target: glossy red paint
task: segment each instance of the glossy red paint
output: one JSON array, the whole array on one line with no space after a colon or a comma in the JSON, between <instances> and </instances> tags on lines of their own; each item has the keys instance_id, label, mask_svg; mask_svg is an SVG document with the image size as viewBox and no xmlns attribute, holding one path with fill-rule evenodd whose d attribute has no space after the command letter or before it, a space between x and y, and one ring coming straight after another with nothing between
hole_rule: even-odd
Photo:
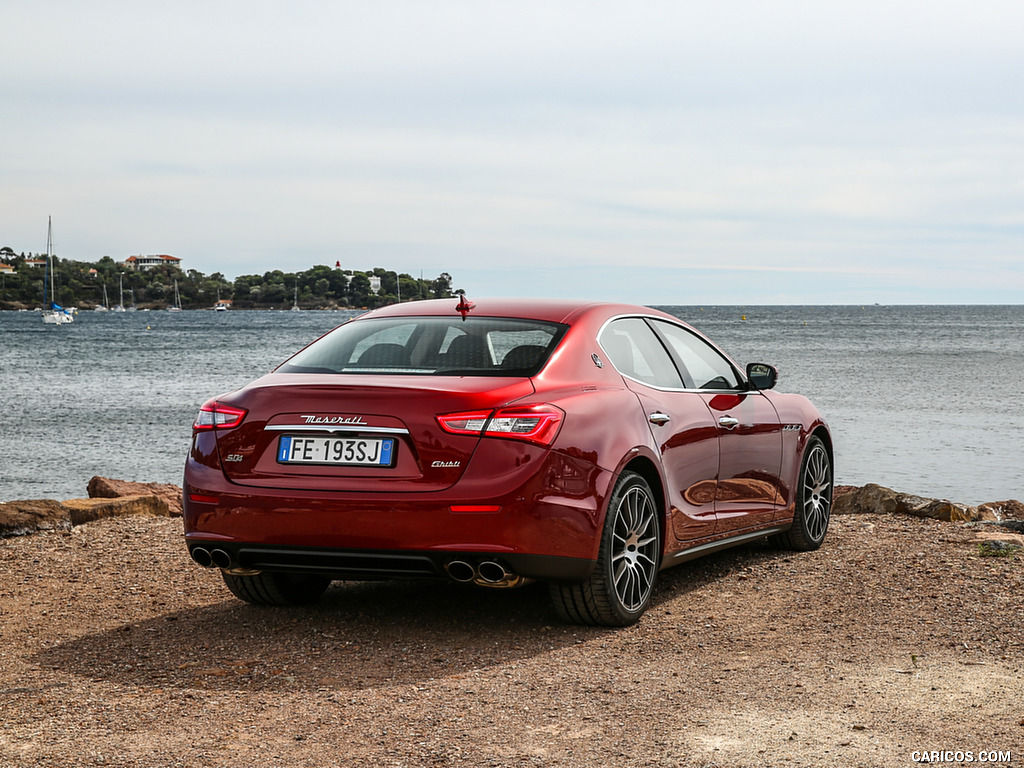
<instances>
[{"instance_id":1,"label":"glossy red paint","mask_svg":"<svg viewBox=\"0 0 1024 768\"><path fill-rule=\"evenodd\" d=\"M479 299L472 303L452 299L392 305L351 321L454 316L462 329L481 319L523 318L557 324L565 330L535 375L433 375L429 371L342 373L276 371L205 405L206 421L196 426L185 472L185 533L190 547L223 546L239 574L261 569L323 574L332 578L414 575L442 577L449 562L497 557L515 575L568 584L587 579L596 565L611 493L622 473L640 474L654 493L662 535L661 568L718 543L783 529L793 522L801 460L810 435L816 435L832 450L826 424L806 398L752 389L738 367L701 334L665 313L633 305L544 300ZM650 339L662 339L658 353L678 369L679 386L665 386L649 372L620 371L599 339L625 317L661 321L686 340L691 337L736 379L724 392L694 387L679 351L652 329ZM394 440L391 466L332 466L282 463L276 449L280 435L294 434ZM405 348L406 355L422 355L421 350Z\"/></svg>"}]
</instances>

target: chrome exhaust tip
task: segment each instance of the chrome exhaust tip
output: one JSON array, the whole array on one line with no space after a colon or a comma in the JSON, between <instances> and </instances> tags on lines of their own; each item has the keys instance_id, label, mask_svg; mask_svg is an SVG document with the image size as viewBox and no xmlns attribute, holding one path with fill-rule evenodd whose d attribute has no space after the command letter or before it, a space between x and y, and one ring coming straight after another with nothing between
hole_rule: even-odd
<instances>
[{"instance_id":1,"label":"chrome exhaust tip","mask_svg":"<svg viewBox=\"0 0 1024 768\"><path fill-rule=\"evenodd\" d=\"M220 549L216 549L209 552L211 560L213 566L218 568L227 569L232 566L232 557L227 551Z\"/></svg>"},{"instance_id":2,"label":"chrome exhaust tip","mask_svg":"<svg viewBox=\"0 0 1024 768\"><path fill-rule=\"evenodd\" d=\"M211 553L205 547L195 547L190 550L190 555L193 561L199 565L206 568L213 567L213 563Z\"/></svg>"},{"instance_id":3,"label":"chrome exhaust tip","mask_svg":"<svg viewBox=\"0 0 1024 768\"><path fill-rule=\"evenodd\" d=\"M454 560L446 563L445 568L450 578L457 582L464 583L472 582L476 577L476 572L474 568L470 563L459 560Z\"/></svg>"},{"instance_id":4,"label":"chrome exhaust tip","mask_svg":"<svg viewBox=\"0 0 1024 768\"><path fill-rule=\"evenodd\" d=\"M482 581L488 584L498 584L507 580L511 574L499 563L492 561L484 561L479 564L477 568L477 574Z\"/></svg>"},{"instance_id":5,"label":"chrome exhaust tip","mask_svg":"<svg viewBox=\"0 0 1024 768\"><path fill-rule=\"evenodd\" d=\"M505 589L521 587L532 582L530 578L524 577L508 569L496 561L483 561L477 567L477 576L474 582L478 586L490 588L500 588Z\"/></svg>"}]
</instances>

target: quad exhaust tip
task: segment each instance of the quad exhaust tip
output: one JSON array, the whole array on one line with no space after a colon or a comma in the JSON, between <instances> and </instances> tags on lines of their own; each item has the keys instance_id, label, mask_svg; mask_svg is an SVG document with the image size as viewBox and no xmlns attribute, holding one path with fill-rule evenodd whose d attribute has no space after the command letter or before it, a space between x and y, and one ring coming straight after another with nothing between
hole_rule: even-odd
<instances>
[{"instance_id":1,"label":"quad exhaust tip","mask_svg":"<svg viewBox=\"0 0 1024 768\"><path fill-rule=\"evenodd\" d=\"M222 549L217 549L209 550L204 547L193 547L190 552L191 557L195 563L203 567L229 569L233 567L233 559L230 553Z\"/></svg>"},{"instance_id":2,"label":"quad exhaust tip","mask_svg":"<svg viewBox=\"0 0 1024 768\"><path fill-rule=\"evenodd\" d=\"M495 561L487 560L475 564L462 560L452 560L445 565L445 569L452 580L461 583L473 583L479 586L501 588L508 588L517 587L529 582L529 580L508 570L505 566Z\"/></svg>"}]
</instances>

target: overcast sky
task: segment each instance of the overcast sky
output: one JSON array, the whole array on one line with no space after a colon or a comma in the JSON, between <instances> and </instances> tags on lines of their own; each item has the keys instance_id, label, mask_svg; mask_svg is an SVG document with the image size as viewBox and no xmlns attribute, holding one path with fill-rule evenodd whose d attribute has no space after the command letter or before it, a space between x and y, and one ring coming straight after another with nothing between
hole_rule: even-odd
<instances>
[{"instance_id":1,"label":"overcast sky","mask_svg":"<svg viewBox=\"0 0 1024 768\"><path fill-rule=\"evenodd\" d=\"M1024 3L1015 1L757 2L358 1L196 2L4 0L0 10L0 243L21 251L45 252L47 216L53 215L56 254L80 260L162 253L181 257L183 267L233 276L340 262L347 268L383 267L430 278L445 270L471 295L563 296L662 304L1022 303L1024 293Z\"/></svg>"}]
</instances>

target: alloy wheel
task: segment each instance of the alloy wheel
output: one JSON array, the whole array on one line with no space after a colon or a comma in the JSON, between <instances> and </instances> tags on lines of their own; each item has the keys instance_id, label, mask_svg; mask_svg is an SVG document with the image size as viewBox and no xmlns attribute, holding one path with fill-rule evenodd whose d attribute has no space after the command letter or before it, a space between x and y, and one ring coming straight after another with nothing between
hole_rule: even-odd
<instances>
[{"instance_id":1,"label":"alloy wheel","mask_svg":"<svg viewBox=\"0 0 1024 768\"><path fill-rule=\"evenodd\" d=\"M804 475L802 479L803 489L803 511L807 532L810 538L816 542L822 539L828 526L832 496L832 481L830 461L824 446L817 442L811 449L806 461Z\"/></svg>"},{"instance_id":2,"label":"alloy wheel","mask_svg":"<svg viewBox=\"0 0 1024 768\"><path fill-rule=\"evenodd\" d=\"M618 506L612 535L611 568L614 590L623 607L630 611L635 611L642 607L650 595L656 575L658 552L657 518L653 501L645 487L634 486L623 495Z\"/></svg>"}]
</instances>

